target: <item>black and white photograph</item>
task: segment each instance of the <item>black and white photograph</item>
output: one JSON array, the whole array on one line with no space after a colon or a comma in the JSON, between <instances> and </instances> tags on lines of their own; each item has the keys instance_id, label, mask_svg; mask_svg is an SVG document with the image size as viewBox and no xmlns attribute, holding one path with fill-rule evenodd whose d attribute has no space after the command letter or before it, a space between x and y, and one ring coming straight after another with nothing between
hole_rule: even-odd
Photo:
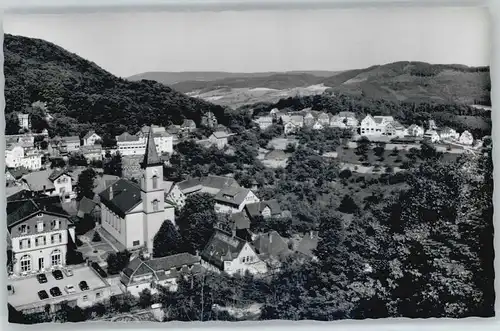
<instances>
[{"instance_id":1,"label":"black and white photograph","mask_svg":"<svg viewBox=\"0 0 500 331\"><path fill-rule=\"evenodd\" d=\"M299 320L326 321L400 318L439 318L494 317L493 181L490 59L490 17L486 7L382 6L311 8L190 9L145 7L43 9L15 8L5 11L3 22L7 275L8 322L22 324L84 322L149 322L166 323L179 322Z\"/></svg>"}]
</instances>

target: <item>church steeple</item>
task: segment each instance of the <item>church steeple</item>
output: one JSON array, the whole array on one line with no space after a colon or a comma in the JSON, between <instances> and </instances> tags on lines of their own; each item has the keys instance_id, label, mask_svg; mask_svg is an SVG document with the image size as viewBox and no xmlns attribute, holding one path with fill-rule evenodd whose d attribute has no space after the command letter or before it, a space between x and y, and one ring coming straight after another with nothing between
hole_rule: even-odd
<instances>
[{"instance_id":1,"label":"church steeple","mask_svg":"<svg viewBox=\"0 0 500 331\"><path fill-rule=\"evenodd\" d=\"M141 164L141 168L144 169L154 166L162 165L163 163L158 155L156 147L154 140L153 129L154 128L150 127L149 130L146 146L143 162Z\"/></svg>"}]
</instances>

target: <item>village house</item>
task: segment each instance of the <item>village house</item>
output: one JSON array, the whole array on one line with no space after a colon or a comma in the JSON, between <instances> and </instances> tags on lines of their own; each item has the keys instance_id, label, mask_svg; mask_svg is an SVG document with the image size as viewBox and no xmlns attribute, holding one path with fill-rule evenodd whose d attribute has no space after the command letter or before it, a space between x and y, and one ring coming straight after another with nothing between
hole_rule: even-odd
<instances>
[{"instance_id":1,"label":"village house","mask_svg":"<svg viewBox=\"0 0 500 331\"><path fill-rule=\"evenodd\" d=\"M430 119L428 122L428 129L431 130L435 130L437 131L439 129L434 120Z\"/></svg>"},{"instance_id":2,"label":"village house","mask_svg":"<svg viewBox=\"0 0 500 331\"><path fill-rule=\"evenodd\" d=\"M288 135L288 134L292 134L297 132L299 130L304 127L304 117L301 115L285 115L281 117L284 124L284 133Z\"/></svg>"},{"instance_id":3,"label":"village house","mask_svg":"<svg viewBox=\"0 0 500 331\"><path fill-rule=\"evenodd\" d=\"M254 203L250 203L245 206L245 210L248 216L252 219L258 217L263 217L264 219L273 218L280 218L284 216L284 214L280 207L278 201L273 199L273 200L262 201Z\"/></svg>"},{"instance_id":4,"label":"village house","mask_svg":"<svg viewBox=\"0 0 500 331\"><path fill-rule=\"evenodd\" d=\"M68 201L74 198L75 194L72 188L76 185L76 181L72 177L68 169L55 168L54 170L50 169L33 172L27 174L22 177L22 179L28 186L31 191L51 196L59 196Z\"/></svg>"},{"instance_id":5,"label":"village house","mask_svg":"<svg viewBox=\"0 0 500 331\"><path fill-rule=\"evenodd\" d=\"M459 143L464 145L468 145L468 146L472 145L474 140L473 136L470 132L466 130L467 131L462 132L462 133L459 138Z\"/></svg>"},{"instance_id":6,"label":"village house","mask_svg":"<svg viewBox=\"0 0 500 331\"><path fill-rule=\"evenodd\" d=\"M203 177L197 177L185 180L177 183L178 186L182 193L187 196L191 194L200 193L208 193L214 195L218 194L222 189L229 188L240 188L240 186L236 180L232 177L220 176L216 176L211 175Z\"/></svg>"},{"instance_id":7,"label":"village house","mask_svg":"<svg viewBox=\"0 0 500 331\"><path fill-rule=\"evenodd\" d=\"M214 233L206 245L201 254L202 262L202 266L209 270L217 272L225 272L230 275L239 274L244 274L248 272L255 275L267 273L267 264L260 259L255 251L249 243L233 234L224 231L217 228Z\"/></svg>"},{"instance_id":8,"label":"village house","mask_svg":"<svg viewBox=\"0 0 500 331\"><path fill-rule=\"evenodd\" d=\"M325 127L329 126L330 122L330 116L328 113L322 112L317 116L317 120L316 123L318 123Z\"/></svg>"},{"instance_id":9,"label":"village house","mask_svg":"<svg viewBox=\"0 0 500 331\"><path fill-rule=\"evenodd\" d=\"M212 113L214 112L208 112L202 116L201 121L201 125L210 128L214 128L217 126L218 122L216 116Z\"/></svg>"},{"instance_id":10,"label":"village house","mask_svg":"<svg viewBox=\"0 0 500 331\"><path fill-rule=\"evenodd\" d=\"M440 141L440 137L436 130L427 130L424 135L423 137L425 140L429 140L431 143L435 143Z\"/></svg>"},{"instance_id":11,"label":"village house","mask_svg":"<svg viewBox=\"0 0 500 331\"><path fill-rule=\"evenodd\" d=\"M423 127L419 126L415 124L411 124L407 129L408 135L414 137L423 137L425 132Z\"/></svg>"},{"instance_id":12,"label":"village house","mask_svg":"<svg viewBox=\"0 0 500 331\"><path fill-rule=\"evenodd\" d=\"M386 124L385 131L385 135L388 136L402 138L408 135L406 128L401 124L397 121L393 121Z\"/></svg>"},{"instance_id":13,"label":"village house","mask_svg":"<svg viewBox=\"0 0 500 331\"><path fill-rule=\"evenodd\" d=\"M86 146L90 146L94 145L97 142L102 140L101 136L97 135L94 130L90 130L83 138L83 145Z\"/></svg>"},{"instance_id":14,"label":"village house","mask_svg":"<svg viewBox=\"0 0 500 331\"><path fill-rule=\"evenodd\" d=\"M180 128L182 132L186 133L190 133L196 130L196 123L191 119L184 119L183 123L182 123Z\"/></svg>"},{"instance_id":15,"label":"village house","mask_svg":"<svg viewBox=\"0 0 500 331\"><path fill-rule=\"evenodd\" d=\"M26 130L30 130L31 126L30 116L29 114L19 113L17 115L20 128Z\"/></svg>"},{"instance_id":16,"label":"village house","mask_svg":"<svg viewBox=\"0 0 500 331\"><path fill-rule=\"evenodd\" d=\"M6 145L18 145L24 148L34 148L35 146L35 135L31 133L23 133L25 134L7 135L6 134L5 138Z\"/></svg>"},{"instance_id":17,"label":"village house","mask_svg":"<svg viewBox=\"0 0 500 331\"><path fill-rule=\"evenodd\" d=\"M12 272L17 275L26 275L30 273L37 273L46 271L53 267L65 266L66 262L66 255L68 243L75 241L75 237L74 226L70 219L70 217L61 207L60 200L56 197L46 197L42 198L34 198L9 202L7 205L7 223L8 235L12 252Z\"/></svg>"},{"instance_id":18,"label":"village house","mask_svg":"<svg viewBox=\"0 0 500 331\"><path fill-rule=\"evenodd\" d=\"M354 113L353 112L349 112L345 111L347 112L340 112L337 114L331 117L330 122L330 126L332 127L336 127L345 129L347 128L351 128L353 129L358 127L359 123L359 122L356 118Z\"/></svg>"},{"instance_id":19,"label":"village house","mask_svg":"<svg viewBox=\"0 0 500 331\"><path fill-rule=\"evenodd\" d=\"M145 154L141 164L142 176L140 185L125 179L118 180L100 193L101 209L101 220L103 229L129 250L143 248L147 249L148 253L152 253L153 241L154 237L165 220L175 224L175 206L165 202L165 196L163 180L163 161L159 158L155 144L153 130L149 131Z\"/></svg>"},{"instance_id":20,"label":"village house","mask_svg":"<svg viewBox=\"0 0 500 331\"><path fill-rule=\"evenodd\" d=\"M80 140L79 136L69 136L67 137L63 137L61 138L61 142L62 146L61 147L65 149L67 153L71 153L76 152L80 149Z\"/></svg>"},{"instance_id":21,"label":"village house","mask_svg":"<svg viewBox=\"0 0 500 331\"><path fill-rule=\"evenodd\" d=\"M214 198L215 202L215 211L218 213L233 213L242 211L246 204L252 203L260 201L258 197L251 191L247 189L243 188L236 188L233 187L229 188L225 188L221 190L216 194Z\"/></svg>"},{"instance_id":22,"label":"village house","mask_svg":"<svg viewBox=\"0 0 500 331\"><path fill-rule=\"evenodd\" d=\"M236 235L242 239L247 240L247 239L251 239L251 234L250 236L240 235L243 233L242 230L248 230L250 229L251 221L246 212L244 210L243 212L233 213L229 215L229 224L231 231L236 231Z\"/></svg>"},{"instance_id":23,"label":"village house","mask_svg":"<svg viewBox=\"0 0 500 331\"><path fill-rule=\"evenodd\" d=\"M182 191L177 184L171 181L164 181L163 184L164 186L165 198L167 202L175 206L176 208L181 209L184 207L186 200L186 196Z\"/></svg>"},{"instance_id":24,"label":"village house","mask_svg":"<svg viewBox=\"0 0 500 331\"><path fill-rule=\"evenodd\" d=\"M99 160L103 160L102 159L103 150L101 145L97 145L93 144L94 145L85 145L80 147L80 150L82 154L88 162Z\"/></svg>"},{"instance_id":25,"label":"village house","mask_svg":"<svg viewBox=\"0 0 500 331\"><path fill-rule=\"evenodd\" d=\"M315 130L322 130L324 129L324 125L319 121L316 121L313 126L312 129Z\"/></svg>"},{"instance_id":26,"label":"village house","mask_svg":"<svg viewBox=\"0 0 500 331\"><path fill-rule=\"evenodd\" d=\"M147 137L150 130L149 126L143 126L135 135L131 135L127 131L116 137L118 150L122 156L129 155L131 156L136 155L142 156L145 152ZM153 125L151 126L153 133L156 147L159 154L165 154L163 153L172 154L173 152L173 136L163 127Z\"/></svg>"},{"instance_id":27,"label":"village house","mask_svg":"<svg viewBox=\"0 0 500 331\"><path fill-rule=\"evenodd\" d=\"M42 166L41 158L42 156L40 152L36 150L32 149L26 149L21 146L17 144L15 145L7 145L5 152L5 163L7 167L12 168L24 167L25 168L34 171L39 170Z\"/></svg>"},{"instance_id":28,"label":"village house","mask_svg":"<svg viewBox=\"0 0 500 331\"><path fill-rule=\"evenodd\" d=\"M84 197L79 201L77 203L77 214L76 216L81 219L85 218L85 217L89 216L95 221L93 222L98 222L100 219L100 213L101 215L100 207L99 203L93 200L86 197Z\"/></svg>"},{"instance_id":29,"label":"village house","mask_svg":"<svg viewBox=\"0 0 500 331\"><path fill-rule=\"evenodd\" d=\"M320 240L319 233L316 231L311 231L308 233L304 234L298 243L296 247L293 247L298 257L302 259L309 260L318 260L314 253L317 247Z\"/></svg>"},{"instance_id":30,"label":"village house","mask_svg":"<svg viewBox=\"0 0 500 331\"><path fill-rule=\"evenodd\" d=\"M273 117L271 116L261 116L257 118L253 121L258 125L261 130L265 130L273 125Z\"/></svg>"},{"instance_id":31,"label":"village house","mask_svg":"<svg viewBox=\"0 0 500 331\"><path fill-rule=\"evenodd\" d=\"M306 111L304 117L304 126L307 127L311 127L313 126L315 122L315 118L311 112L310 111Z\"/></svg>"},{"instance_id":32,"label":"village house","mask_svg":"<svg viewBox=\"0 0 500 331\"><path fill-rule=\"evenodd\" d=\"M283 262L287 257L292 256L293 252L289 247L288 241L283 238L278 232L274 231L269 232L260 234L256 236L252 242L252 246L253 246L260 259L266 263L268 271L272 270L274 272L278 272Z\"/></svg>"},{"instance_id":33,"label":"village house","mask_svg":"<svg viewBox=\"0 0 500 331\"><path fill-rule=\"evenodd\" d=\"M211 145L215 145L218 149L224 149L228 144L228 138L233 135L223 131L216 131L211 134L208 139Z\"/></svg>"},{"instance_id":34,"label":"village house","mask_svg":"<svg viewBox=\"0 0 500 331\"><path fill-rule=\"evenodd\" d=\"M141 292L146 289L150 290L152 294L158 293L158 287L164 287L173 292L177 290L179 278L200 273L204 269L201 265L201 257L187 253L182 253L174 255L146 260L142 260L137 257L131 260L127 267L120 273L120 280L127 292L134 296L139 297Z\"/></svg>"},{"instance_id":35,"label":"village house","mask_svg":"<svg viewBox=\"0 0 500 331\"><path fill-rule=\"evenodd\" d=\"M361 122L360 129L360 134L366 136L375 135L379 136L386 135L386 128L387 124L394 122L393 116L372 116L368 114Z\"/></svg>"},{"instance_id":36,"label":"village house","mask_svg":"<svg viewBox=\"0 0 500 331\"><path fill-rule=\"evenodd\" d=\"M273 108L270 112L269 115L275 119L280 118L276 116L278 115L277 114L281 113L279 112L281 111L277 108Z\"/></svg>"},{"instance_id":37,"label":"village house","mask_svg":"<svg viewBox=\"0 0 500 331\"><path fill-rule=\"evenodd\" d=\"M447 127L444 128L438 131L439 137L440 135L441 140L459 140L460 134L457 133L454 129Z\"/></svg>"}]
</instances>

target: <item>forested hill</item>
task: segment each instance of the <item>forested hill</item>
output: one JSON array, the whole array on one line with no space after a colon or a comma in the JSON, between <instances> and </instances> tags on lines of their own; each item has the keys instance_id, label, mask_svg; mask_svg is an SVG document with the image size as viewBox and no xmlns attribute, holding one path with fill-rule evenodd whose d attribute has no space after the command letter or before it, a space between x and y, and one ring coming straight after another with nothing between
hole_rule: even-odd
<instances>
[{"instance_id":1,"label":"forested hill","mask_svg":"<svg viewBox=\"0 0 500 331\"><path fill-rule=\"evenodd\" d=\"M366 68L342 71L328 75L311 72L304 72L270 73L266 76L261 75L253 77L249 76L234 76L211 80L199 80L183 81L171 84L172 88L185 93L196 91L206 92L223 88L267 88L281 90L314 85L322 85L337 93L361 96L369 98L413 102L462 103L469 104L473 103L490 104L490 92L491 88L489 67L470 67L462 65L448 64L432 64L421 62L402 61L381 65L377 65ZM165 81L167 72L163 76L157 73L158 80Z\"/></svg>"},{"instance_id":2,"label":"forested hill","mask_svg":"<svg viewBox=\"0 0 500 331\"><path fill-rule=\"evenodd\" d=\"M144 81L132 82L115 76L89 61L58 46L44 40L4 34L4 57L6 112L7 120L14 117L8 114L19 111L26 111L34 101L47 101L48 109L55 119L52 123L52 132L61 135L78 134L92 127L100 133L109 133L110 137L126 130L135 131L145 124L167 125L171 122L177 124L181 123L184 118L189 118L199 122L203 113L211 111L220 119L224 113L223 108L202 100L189 97L155 81Z\"/></svg>"}]
</instances>

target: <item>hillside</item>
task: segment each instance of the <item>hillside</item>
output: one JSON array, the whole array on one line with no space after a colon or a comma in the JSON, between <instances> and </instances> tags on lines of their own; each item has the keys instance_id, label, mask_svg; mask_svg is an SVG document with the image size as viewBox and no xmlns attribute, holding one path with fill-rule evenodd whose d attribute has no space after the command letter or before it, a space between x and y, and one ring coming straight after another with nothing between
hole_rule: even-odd
<instances>
[{"instance_id":1,"label":"hillside","mask_svg":"<svg viewBox=\"0 0 500 331\"><path fill-rule=\"evenodd\" d=\"M189 85L201 82L206 82L220 80L227 80L227 84L232 84L230 79L235 78L237 80L243 78L260 78L272 76L281 73L275 72L238 73L236 72L218 72L204 71L202 72L147 72L131 76L126 79L133 81L138 81L144 79L157 81L166 85L178 84L176 90L183 92L184 89L191 92L194 88ZM332 71L290 71L285 74L307 74L319 77L329 77L336 73ZM200 88L204 88L203 83L196 85ZM188 82L185 88L183 86L183 82Z\"/></svg>"},{"instance_id":2,"label":"hillside","mask_svg":"<svg viewBox=\"0 0 500 331\"><path fill-rule=\"evenodd\" d=\"M60 135L73 134L80 134L91 127L96 129L98 133L110 132L111 136L119 134L125 130L136 131L143 125L153 123L166 126L169 122L180 124L185 117L199 122L203 113L211 111L220 119L224 113L224 108L202 100L189 97L155 81L147 81L133 82L116 77L96 65L49 42L43 40L5 34L4 38L6 115L16 111L24 111L35 101L46 101L50 112L54 115L55 119L52 124L52 132Z\"/></svg>"},{"instance_id":3,"label":"hillside","mask_svg":"<svg viewBox=\"0 0 500 331\"><path fill-rule=\"evenodd\" d=\"M185 81L172 84L171 87L179 91L191 94L218 104L235 107L256 102L256 98L261 98L265 102L274 102L277 95L282 98L293 97L297 95L297 90L303 90L306 94L315 89L309 87L320 86L329 87L331 91L343 94L362 96L377 99L386 99L394 101L423 102L452 103L473 103L490 104L489 96L491 87L488 67L469 67L461 65L437 65L420 62L396 62L388 64L372 66L367 68L343 71L326 76L328 72L302 72L276 73L265 76L250 76L229 77L208 81ZM262 89L273 89L272 93L261 94ZM248 89L260 90L258 94Z\"/></svg>"}]
</instances>

